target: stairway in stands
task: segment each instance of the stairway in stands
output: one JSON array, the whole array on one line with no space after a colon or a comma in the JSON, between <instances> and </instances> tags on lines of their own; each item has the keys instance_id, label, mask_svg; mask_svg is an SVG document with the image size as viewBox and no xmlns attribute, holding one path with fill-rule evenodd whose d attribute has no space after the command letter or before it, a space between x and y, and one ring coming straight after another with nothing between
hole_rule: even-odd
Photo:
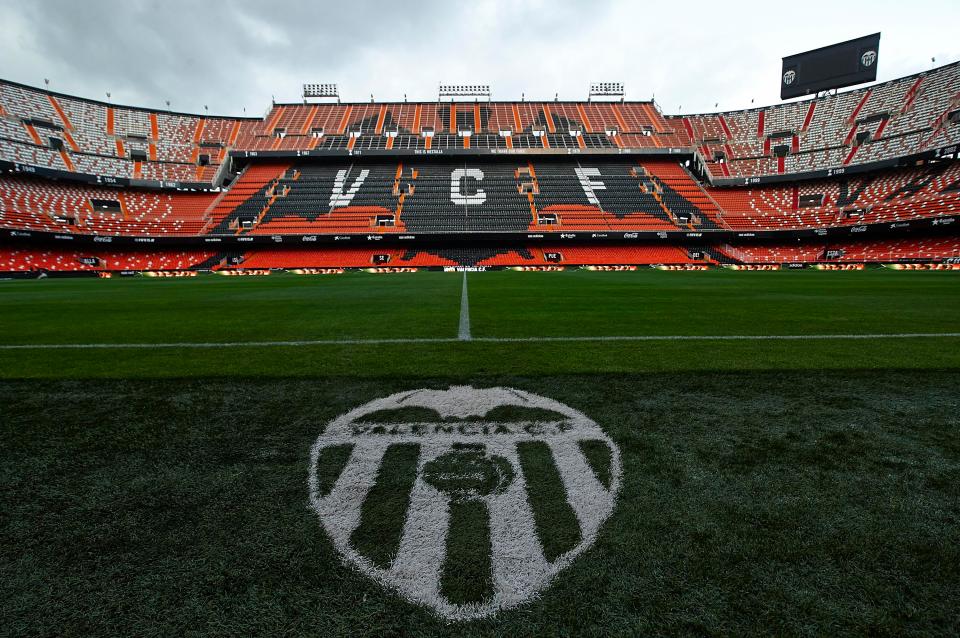
<instances>
[{"instance_id":1,"label":"stairway in stands","mask_svg":"<svg viewBox=\"0 0 960 638\"><path fill-rule=\"evenodd\" d=\"M266 201L265 194L271 183L280 178L290 167L289 163L252 164L242 173L221 198L218 198L207 212L203 233L216 232L228 232L221 229L227 217L245 203L250 202L255 205L262 198L265 206Z\"/></svg>"},{"instance_id":2,"label":"stairway in stands","mask_svg":"<svg viewBox=\"0 0 960 638\"><path fill-rule=\"evenodd\" d=\"M706 219L701 220L701 224L709 227L714 225L723 226L722 217L722 212L714 201L684 167L677 162L665 161L644 161L643 165L650 174L661 180L663 184L697 207L704 215Z\"/></svg>"}]
</instances>

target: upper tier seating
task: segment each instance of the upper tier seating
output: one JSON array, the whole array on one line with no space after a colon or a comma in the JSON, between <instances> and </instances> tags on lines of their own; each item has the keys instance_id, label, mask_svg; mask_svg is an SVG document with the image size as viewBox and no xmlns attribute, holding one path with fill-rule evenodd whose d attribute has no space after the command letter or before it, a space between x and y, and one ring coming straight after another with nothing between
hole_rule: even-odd
<instances>
[{"instance_id":1,"label":"upper tier seating","mask_svg":"<svg viewBox=\"0 0 960 638\"><path fill-rule=\"evenodd\" d=\"M237 150L252 151L301 150L423 150L476 148L489 149L529 148L534 149L581 148L681 148L689 144L686 134L669 126L654 105L647 103L472 103L459 103L293 104L275 105L263 120L245 127L236 145ZM616 130L620 135L607 134Z\"/></svg>"},{"instance_id":2,"label":"upper tier seating","mask_svg":"<svg viewBox=\"0 0 960 638\"><path fill-rule=\"evenodd\" d=\"M960 140L960 124L949 121L949 114L960 108L960 62L937 69L865 88L808 100L753 110L666 118L669 124L683 129L707 162L707 168L714 177L732 178L801 173L892 159L947 146ZM790 153L781 159L775 156L775 147L786 145ZM726 161L715 160L720 153Z\"/></svg>"},{"instance_id":3,"label":"upper tier seating","mask_svg":"<svg viewBox=\"0 0 960 638\"><path fill-rule=\"evenodd\" d=\"M55 94L11 83L0 82L0 160L80 173L122 178L212 184L220 166L226 158L226 149L235 142L241 128L255 121L204 117L113 106L99 102ZM51 140L62 142L63 152L53 150Z\"/></svg>"},{"instance_id":4,"label":"upper tier seating","mask_svg":"<svg viewBox=\"0 0 960 638\"><path fill-rule=\"evenodd\" d=\"M323 150L344 152L395 151L399 154L445 150L481 149L499 152L521 149L555 152L601 149L678 149L701 153L713 178L742 178L796 174L894 159L960 143L960 123L950 115L960 109L960 62L923 73L864 88L814 99L743 111L685 116L664 116L654 102L470 102L330 104L277 104L262 118L214 118L115 106L0 81L0 159L58 170L123 178L214 185L231 151L246 152ZM776 153L778 147L786 147L786 155Z\"/></svg>"}]
</instances>

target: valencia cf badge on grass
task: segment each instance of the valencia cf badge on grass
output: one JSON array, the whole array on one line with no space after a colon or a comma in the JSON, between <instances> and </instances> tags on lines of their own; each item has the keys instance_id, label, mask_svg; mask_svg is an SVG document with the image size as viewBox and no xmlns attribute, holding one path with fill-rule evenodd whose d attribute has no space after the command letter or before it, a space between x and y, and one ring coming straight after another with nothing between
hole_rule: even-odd
<instances>
[{"instance_id":1,"label":"valencia cf badge on grass","mask_svg":"<svg viewBox=\"0 0 960 638\"><path fill-rule=\"evenodd\" d=\"M458 386L443 390L424 389L399 393L367 403L330 422L312 447L309 478L310 500L334 546L344 559L380 584L450 620L473 620L529 601L545 589L553 579L594 543L604 522L613 512L621 481L621 462L618 448L590 417L555 400L513 389Z\"/></svg>"}]
</instances>

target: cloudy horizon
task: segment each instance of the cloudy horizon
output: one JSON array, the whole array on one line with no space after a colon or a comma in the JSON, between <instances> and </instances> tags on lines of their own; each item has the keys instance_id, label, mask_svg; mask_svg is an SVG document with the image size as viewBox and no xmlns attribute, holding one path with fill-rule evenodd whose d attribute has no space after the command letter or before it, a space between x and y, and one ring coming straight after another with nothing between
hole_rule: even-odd
<instances>
[{"instance_id":1,"label":"cloudy horizon","mask_svg":"<svg viewBox=\"0 0 960 638\"><path fill-rule=\"evenodd\" d=\"M249 0L189 1L37 0L28 3L0 0L0 78L42 87L47 78L53 91L94 99L135 106L178 111L209 114L261 116L272 102L298 102L303 82L336 82L344 101L435 100L439 82L491 84L495 100L584 100L591 82L623 82L628 100L655 99L666 114L737 109L779 103L780 57L881 31L879 82L960 60L956 24L960 23L960 4L948 0L914 2L906 13L902 4L888 1L833 3L809 1L798 18L772 4L692 2L681 5L649 7L626 0L588 2L531 0L523 2L492 0L462 4L425 0L412 7L375 0L356 0L348 5L289 1L282 6ZM805 19L809 15L827 16L819 20Z\"/></svg>"}]
</instances>

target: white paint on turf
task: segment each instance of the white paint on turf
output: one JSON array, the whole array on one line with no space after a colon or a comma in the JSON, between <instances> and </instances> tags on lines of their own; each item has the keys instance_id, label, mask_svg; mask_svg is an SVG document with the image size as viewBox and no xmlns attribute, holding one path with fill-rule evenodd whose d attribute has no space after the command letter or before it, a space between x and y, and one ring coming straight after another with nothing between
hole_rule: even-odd
<instances>
[{"instance_id":1,"label":"white paint on turf","mask_svg":"<svg viewBox=\"0 0 960 638\"><path fill-rule=\"evenodd\" d=\"M618 448L599 426L584 414L555 400L510 388L479 389L457 385L446 390L425 389L399 393L367 403L331 421L312 446L308 478L310 501L338 553L364 574L412 602L426 606L444 618L463 621L487 616L533 599L564 569L594 543L601 527L613 511L621 483L621 462ZM454 604L445 597L441 580L450 520L451 494L437 489L424 476L424 467L459 444L482 445L486 453L508 461L514 476L505 489L471 497L484 500L489 516L493 593L491 598L476 603ZM380 464L389 445L412 442L419 444L418 475L413 486L396 557L386 569L376 565L354 549L350 538L359 525L361 508L374 483ZM551 562L546 559L531 509L529 489L522 471L516 444L526 441L539 441L548 445L580 528L580 543ZM347 444L355 446L349 460L328 496L319 492L318 465L323 448ZM366 423L361 418L377 411L402 409L410 406L436 410L440 420L433 422ZM595 475L578 443L585 440L601 441L609 448L611 481L608 490ZM485 415L501 405L546 410L556 413L556 419L501 422L485 420Z\"/></svg>"},{"instance_id":2,"label":"white paint on turf","mask_svg":"<svg viewBox=\"0 0 960 638\"><path fill-rule=\"evenodd\" d=\"M458 339L462 341L467 341L471 340L470 320L468 294L467 273L463 272L463 279L459 324Z\"/></svg>"},{"instance_id":3,"label":"white paint on turf","mask_svg":"<svg viewBox=\"0 0 960 638\"><path fill-rule=\"evenodd\" d=\"M646 335L590 336L522 337L470 337L470 341L484 343L556 343L579 342L633 342L656 341L787 341L912 339L939 338L960 338L960 332L941 333L899 333L843 334L775 335ZM141 349L203 349L364 345L417 344L439 344L461 342L461 337L453 338L394 338L372 339L338 339L226 342L109 343L25 344L0 344L0 350Z\"/></svg>"}]
</instances>

